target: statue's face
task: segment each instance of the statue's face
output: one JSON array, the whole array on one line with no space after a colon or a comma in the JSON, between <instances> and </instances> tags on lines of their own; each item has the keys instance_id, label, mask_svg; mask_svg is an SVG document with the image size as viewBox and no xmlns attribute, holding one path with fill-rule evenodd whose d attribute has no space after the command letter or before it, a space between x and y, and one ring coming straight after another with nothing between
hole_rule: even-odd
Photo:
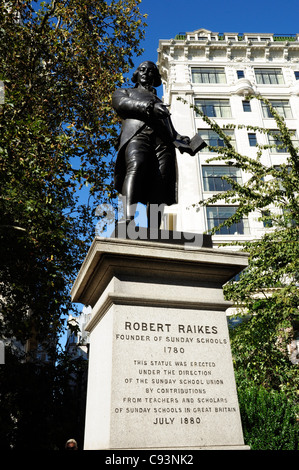
<instances>
[{"instance_id":1,"label":"statue's face","mask_svg":"<svg viewBox=\"0 0 299 470\"><path fill-rule=\"evenodd\" d=\"M141 84L143 86L152 86L155 80L156 70L154 64L153 64L149 62L142 62L137 69L137 82Z\"/></svg>"}]
</instances>

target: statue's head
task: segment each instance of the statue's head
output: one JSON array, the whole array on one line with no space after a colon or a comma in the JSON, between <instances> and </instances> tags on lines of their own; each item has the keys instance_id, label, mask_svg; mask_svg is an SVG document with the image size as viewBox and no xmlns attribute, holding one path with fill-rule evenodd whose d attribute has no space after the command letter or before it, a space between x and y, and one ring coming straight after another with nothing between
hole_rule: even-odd
<instances>
[{"instance_id":1,"label":"statue's head","mask_svg":"<svg viewBox=\"0 0 299 470\"><path fill-rule=\"evenodd\" d=\"M136 84L140 84L144 86L151 86L156 87L160 86L162 82L161 80L161 76L157 67L155 63L150 61L143 61L138 67L134 73L132 77L132 82Z\"/></svg>"}]
</instances>

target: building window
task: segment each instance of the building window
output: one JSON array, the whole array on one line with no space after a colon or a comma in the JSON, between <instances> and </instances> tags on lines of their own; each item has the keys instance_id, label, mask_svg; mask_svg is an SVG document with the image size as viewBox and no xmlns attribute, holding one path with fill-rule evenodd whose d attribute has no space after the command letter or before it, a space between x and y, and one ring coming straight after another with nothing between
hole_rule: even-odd
<instances>
[{"instance_id":1,"label":"building window","mask_svg":"<svg viewBox=\"0 0 299 470\"><path fill-rule=\"evenodd\" d=\"M231 111L230 104L229 100L218 100L208 99L202 100L196 99L195 102L196 107L198 107L206 116L211 117L230 118L231 116Z\"/></svg>"},{"instance_id":2,"label":"building window","mask_svg":"<svg viewBox=\"0 0 299 470\"><path fill-rule=\"evenodd\" d=\"M288 100L270 100L270 102L272 106L277 112L280 116L288 119L293 118L292 112L290 104ZM273 118L273 116L270 111L269 107L266 103L262 102L262 106L263 116L265 118Z\"/></svg>"},{"instance_id":3,"label":"building window","mask_svg":"<svg viewBox=\"0 0 299 470\"><path fill-rule=\"evenodd\" d=\"M238 79L243 78L244 78L245 74L244 76L244 71L242 70L237 70L237 77Z\"/></svg>"},{"instance_id":4,"label":"building window","mask_svg":"<svg viewBox=\"0 0 299 470\"><path fill-rule=\"evenodd\" d=\"M211 147L215 147L219 146L221 147L225 147L225 143L222 137L221 137L214 131L210 129L199 129L198 132L202 139ZM230 142L233 147L236 148L236 144L235 139L234 132L230 130L225 130L224 133L231 138ZM203 149L199 151L202 152L211 152L215 151L213 149L209 149L206 147Z\"/></svg>"},{"instance_id":5,"label":"building window","mask_svg":"<svg viewBox=\"0 0 299 470\"><path fill-rule=\"evenodd\" d=\"M272 222L271 214L269 210L265 210L267 211L262 211L262 217L263 227L266 228L271 228L273 225L273 220Z\"/></svg>"},{"instance_id":6,"label":"building window","mask_svg":"<svg viewBox=\"0 0 299 470\"><path fill-rule=\"evenodd\" d=\"M243 107L243 111L246 112L251 112L251 104L249 100L243 100L242 103Z\"/></svg>"},{"instance_id":7,"label":"building window","mask_svg":"<svg viewBox=\"0 0 299 470\"><path fill-rule=\"evenodd\" d=\"M235 206L207 206L207 215L208 229L209 231L223 223L236 213L237 207ZM218 235L233 235L238 234L242 235L245 234L249 234L249 230L248 219L243 217L240 221L233 224L229 226L224 226L219 229L216 233Z\"/></svg>"},{"instance_id":8,"label":"building window","mask_svg":"<svg viewBox=\"0 0 299 470\"><path fill-rule=\"evenodd\" d=\"M255 147L257 145L257 141L256 134L254 133L248 133L248 136L249 144L251 147Z\"/></svg>"},{"instance_id":9,"label":"building window","mask_svg":"<svg viewBox=\"0 0 299 470\"><path fill-rule=\"evenodd\" d=\"M268 139L269 145L273 146L275 146L270 148L271 153L287 153L288 151L287 147L284 146L284 144L280 138L280 132L277 130L271 130L271 134L268 134ZM299 143L297 135L295 131L289 131L292 133L291 138L292 142L295 147L299 147Z\"/></svg>"},{"instance_id":10,"label":"building window","mask_svg":"<svg viewBox=\"0 0 299 470\"><path fill-rule=\"evenodd\" d=\"M226 191L231 189L231 184L225 179L222 177L227 176L235 181L240 184L242 184L242 180L241 173L240 169L232 166L217 166L207 165L202 167L203 183L204 191L208 191L212 192L217 191Z\"/></svg>"},{"instance_id":11,"label":"building window","mask_svg":"<svg viewBox=\"0 0 299 470\"><path fill-rule=\"evenodd\" d=\"M283 182L282 178L278 178L279 185L279 189L283 192L285 192L285 187L283 186ZM277 171L281 171L281 166L279 165L274 165L274 169ZM292 169L291 166L287 166L287 170L289 174L290 173Z\"/></svg>"},{"instance_id":12,"label":"building window","mask_svg":"<svg viewBox=\"0 0 299 470\"><path fill-rule=\"evenodd\" d=\"M264 69L256 68L255 71L255 75L257 84L284 84L283 74L281 69L277 68L268 69Z\"/></svg>"},{"instance_id":13,"label":"building window","mask_svg":"<svg viewBox=\"0 0 299 470\"><path fill-rule=\"evenodd\" d=\"M288 227L298 227L298 224L296 220L291 217L291 214L289 210L285 209L283 209L283 214L282 214L284 219L287 224Z\"/></svg>"},{"instance_id":14,"label":"building window","mask_svg":"<svg viewBox=\"0 0 299 470\"><path fill-rule=\"evenodd\" d=\"M299 71L295 71L294 73L295 75L295 79L298 80L299 80Z\"/></svg>"},{"instance_id":15,"label":"building window","mask_svg":"<svg viewBox=\"0 0 299 470\"><path fill-rule=\"evenodd\" d=\"M210 84L217 83L226 83L226 78L224 68L201 67L199 68L193 68L192 71L192 82L195 83L199 83L203 84L210 83Z\"/></svg>"}]
</instances>

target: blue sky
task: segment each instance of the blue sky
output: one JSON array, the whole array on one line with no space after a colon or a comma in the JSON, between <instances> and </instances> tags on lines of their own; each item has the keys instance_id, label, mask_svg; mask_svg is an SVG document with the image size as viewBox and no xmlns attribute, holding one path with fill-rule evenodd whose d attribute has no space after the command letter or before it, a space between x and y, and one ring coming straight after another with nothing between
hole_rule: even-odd
<instances>
[{"instance_id":1,"label":"blue sky","mask_svg":"<svg viewBox=\"0 0 299 470\"><path fill-rule=\"evenodd\" d=\"M216 0L205 2L198 0L142 0L140 7L141 13L148 13L146 33L146 37L142 44L145 51L141 58L137 58L136 65L142 60L151 60L156 62L159 39L170 39L180 32L193 31L200 28L204 28L214 32L259 33L278 33L282 34L299 33L298 19L299 15L299 0L293 0L249 0L245 1L239 0L228 0L224 1Z\"/></svg>"}]
</instances>

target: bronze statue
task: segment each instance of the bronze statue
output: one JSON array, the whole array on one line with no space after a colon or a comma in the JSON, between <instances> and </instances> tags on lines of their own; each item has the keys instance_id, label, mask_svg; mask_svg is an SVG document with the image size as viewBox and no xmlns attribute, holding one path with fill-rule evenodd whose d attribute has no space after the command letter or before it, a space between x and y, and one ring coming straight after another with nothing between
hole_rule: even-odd
<instances>
[{"instance_id":1,"label":"bronze statue","mask_svg":"<svg viewBox=\"0 0 299 470\"><path fill-rule=\"evenodd\" d=\"M134 219L136 204L140 202L147 205L149 211L151 204L164 205L170 205L176 203L176 167L175 148L193 155L206 145L198 135L191 141L189 137L181 136L174 128L170 118L170 113L167 106L157 96L155 88L161 85L161 77L157 67L153 62L145 61L139 65L132 78L135 88L118 89L113 93L112 106L122 119L122 128L119 140L118 154L115 167L115 177L114 181L116 190L126 198L126 221L128 222Z\"/></svg>"}]
</instances>

